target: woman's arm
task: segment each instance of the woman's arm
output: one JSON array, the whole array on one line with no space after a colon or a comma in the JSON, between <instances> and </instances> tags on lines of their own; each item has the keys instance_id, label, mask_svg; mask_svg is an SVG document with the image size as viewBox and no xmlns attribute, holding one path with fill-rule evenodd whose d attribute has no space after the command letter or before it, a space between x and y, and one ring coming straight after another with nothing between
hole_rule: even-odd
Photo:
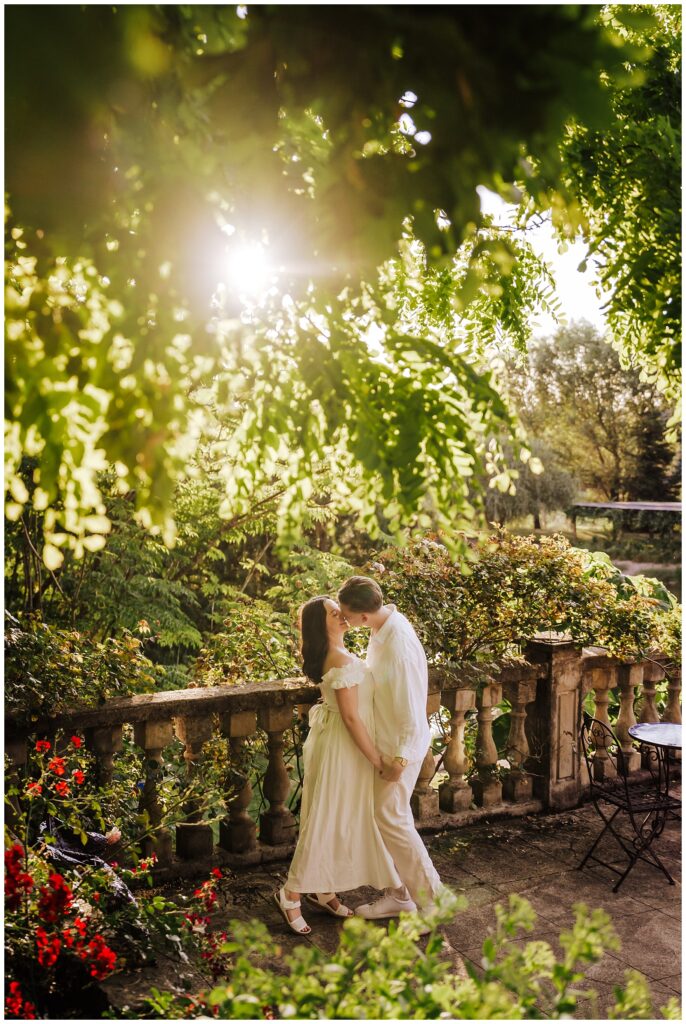
<instances>
[{"instance_id":1,"label":"woman's arm","mask_svg":"<svg viewBox=\"0 0 686 1024\"><path fill-rule=\"evenodd\" d=\"M357 686L338 688L334 690L342 719L353 740L359 749L375 768L380 770L382 766L381 756L375 747L363 722L360 718L358 712L358 701Z\"/></svg>"}]
</instances>

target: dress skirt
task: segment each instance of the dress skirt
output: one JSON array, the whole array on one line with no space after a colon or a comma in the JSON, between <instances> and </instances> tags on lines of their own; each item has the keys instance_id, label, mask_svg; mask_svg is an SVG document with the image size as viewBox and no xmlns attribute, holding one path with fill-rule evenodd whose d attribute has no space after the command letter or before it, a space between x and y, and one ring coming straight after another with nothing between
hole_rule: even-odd
<instances>
[{"instance_id":1,"label":"dress skirt","mask_svg":"<svg viewBox=\"0 0 686 1024\"><path fill-rule=\"evenodd\" d=\"M313 706L309 716L310 731L303 748L304 778L299 837L286 885L289 890L303 893L348 891L364 885L376 888L397 887L402 884L374 819L374 767L356 746L339 713L325 702ZM373 739L374 731L372 715L359 713Z\"/></svg>"}]
</instances>

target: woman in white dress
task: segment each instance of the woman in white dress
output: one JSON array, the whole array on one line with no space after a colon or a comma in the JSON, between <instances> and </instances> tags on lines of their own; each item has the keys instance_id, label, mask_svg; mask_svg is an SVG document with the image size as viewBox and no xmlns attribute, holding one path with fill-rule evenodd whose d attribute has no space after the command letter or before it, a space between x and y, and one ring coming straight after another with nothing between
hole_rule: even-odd
<instances>
[{"instance_id":1,"label":"woman in white dress","mask_svg":"<svg viewBox=\"0 0 686 1024\"><path fill-rule=\"evenodd\" d=\"M311 930L301 914L300 894L305 894L308 902L337 917L349 917L354 913L338 901L335 890L350 890L365 885L380 889L399 886L401 882L374 819L374 772L383 768L382 759L374 744L373 678L363 661L346 650L342 638L349 627L336 602L327 597L314 597L300 608L301 649L304 675L321 686L323 700L312 708L309 715L310 731L303 749L304 777L299 836L286 884L273 896L280 911L292 930L303 935Z\"/></svg>"}]
</instances>

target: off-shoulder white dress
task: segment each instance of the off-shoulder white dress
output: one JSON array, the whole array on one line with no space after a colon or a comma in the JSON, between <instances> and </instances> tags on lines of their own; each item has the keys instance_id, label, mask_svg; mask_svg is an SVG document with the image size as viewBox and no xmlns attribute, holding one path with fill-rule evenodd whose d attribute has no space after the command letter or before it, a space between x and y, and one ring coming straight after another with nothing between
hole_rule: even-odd
<instances>
[{"instance_id":1,"label":"off-shoulder white dress","mask_svg":"<svg viewBox=\"0 0 686 1024\"><path fill-rule=\"evenodd\" d=\"M374 818L374 768L355 744L340 715L334 689L357 686L359 715L374 741L373 692L373 677L361 659L355 658L344 667L331 669L321 678L322 701L312 708L309 715L310 731L303 749L304 777L299 836L285 888L302 893L347 891L365 885L380 889L402 885Z\"/></svg>"}]
</instances>

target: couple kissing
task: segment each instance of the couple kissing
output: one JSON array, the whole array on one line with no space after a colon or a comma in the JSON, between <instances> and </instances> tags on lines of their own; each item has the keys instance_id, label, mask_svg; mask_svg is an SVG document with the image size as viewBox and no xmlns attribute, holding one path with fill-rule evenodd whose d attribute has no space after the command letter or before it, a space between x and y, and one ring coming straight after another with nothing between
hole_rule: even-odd
<instances>
[{"instance_id":1,"label":"couple kissing","mask_svg":"<svg viewBox=\"0 0 686 1024\"><path fill-rule=\"evenodd\" d=\"M426 714L428 675L425 653L409 620L392 604L386 605L379 585L369 577L355 576L344 582L336 601L324 595L312 598L300 607L299 622L304 675L321 686L322 698L309 712L310 730L303 749L304 777L299 837L286 882L273 898L292 931L304 935L312 931L302 915L301 896L308 904L338 917L390 918L403 911L430 910L442 884L413 822L410 798L431 739ZM384 890L379 899L351 910L335 894L363 886ZM371 631L365 661L349 652L342 641L348 628L368 627Z\"/></svg>"}]
</instances>

